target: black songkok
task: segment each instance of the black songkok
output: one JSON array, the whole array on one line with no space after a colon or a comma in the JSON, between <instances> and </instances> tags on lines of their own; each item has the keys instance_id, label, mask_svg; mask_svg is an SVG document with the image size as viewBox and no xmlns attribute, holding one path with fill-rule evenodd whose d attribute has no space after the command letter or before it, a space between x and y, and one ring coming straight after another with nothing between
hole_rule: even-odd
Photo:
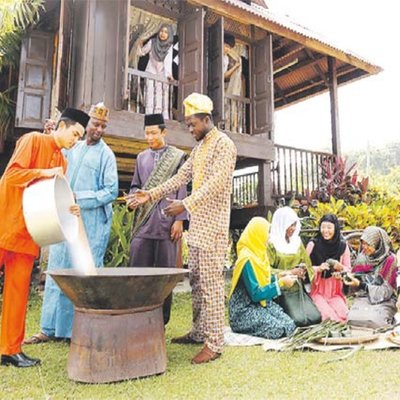
<instances>
[{"instance_id":1,"label":"black songkok","mask_svg":"<svg viewBox=\"0 0 400 400\"><path fill-rule=\"evenodd\" d=\"M72 108L66 108L61 115L60 119L64 119L63 118L72 120L80 124L84 127L85 129L90 119L90 116L86 113L80 110Z\"/></svg>"},{"instance_id":2,"label":"black songkok","mask_svg":"<svg viewBox=\"0 0 400 400\"><path fill-rule=\"evenodd\" d=\"M144 118L144 126L164 125L165 124L164 119L162 114L146 114Z\"/></svg>"}]
</instances>

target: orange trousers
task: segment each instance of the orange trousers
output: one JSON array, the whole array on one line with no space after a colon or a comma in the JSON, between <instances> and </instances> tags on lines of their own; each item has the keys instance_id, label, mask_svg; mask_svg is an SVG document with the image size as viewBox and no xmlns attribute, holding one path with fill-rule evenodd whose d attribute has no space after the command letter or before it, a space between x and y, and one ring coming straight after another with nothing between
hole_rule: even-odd
<instances>
[{"instance_id":1,"label":"orange trousers","mask_svg":"<svg viewBox=\"0 0 400 400\"><path fill-rule=\"evenodd\" d=\"M3 298L1 324L0 349L0 354L7 355L11 355L21 352L21 346L25 333L25 321L29 294L31 273L33 268L35 257L27 254L11 252L0 248L0 269L3 265L5 270L5 275L3 291Z\"/></svg>"}]
</instances>

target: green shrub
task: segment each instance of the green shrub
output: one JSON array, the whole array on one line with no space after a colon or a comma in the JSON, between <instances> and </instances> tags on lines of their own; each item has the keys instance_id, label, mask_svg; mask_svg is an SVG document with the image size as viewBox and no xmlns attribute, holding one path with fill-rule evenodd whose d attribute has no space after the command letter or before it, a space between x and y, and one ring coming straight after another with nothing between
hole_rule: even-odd
<instances>
[{"instance_id":1,"label":"green shrub","mask_svg":"<svg viewBox=\"0 0 400 400\"><path fill-rule=\"evenodd\" d=\"M128 266L130 250L130 245L132 238L132 229L134 212L130 211L125 204L113 204L113 220L112 222L109 241L105 256L104 263L106 267L124 267ZM188 254L187 235L187 231L184 231L182 239L182 256L184 265L188 265Z\"/></svg>"},{"instance_id":2,"label":"green shrub","mask_svg":"<svg viewBox=\"0 0 400 400\"><path fill-rule=\"evenodd\" d=\"M309 211L314 220L314 226L317 227L318 222L322 216L328 213L335 214L344 221L344 230L351 230L365 229L367 226L374 225L381 227L387 232L391 239L395 249L400 248L400 236L398 227L400 224L400 199L392 197L381 196L375 192L373 199L366 202L353 205L348 205L342 200L336 200L331 196L329 203L319 203L314 207L310 207Z\"/></svg>"},{"instance_id":3,"label":"green shrub","mask_svg":"<svg viewBox=\"0 0 400 400\"><path fill-rule=\"evenodd\" d=\"M124 267L128 266L130 247L132 226L134 213L130 211L125 204L113 204L113 218L111 227L109 243L106 251L104 263L106 267Z\"/></svg>"}]
</instances>

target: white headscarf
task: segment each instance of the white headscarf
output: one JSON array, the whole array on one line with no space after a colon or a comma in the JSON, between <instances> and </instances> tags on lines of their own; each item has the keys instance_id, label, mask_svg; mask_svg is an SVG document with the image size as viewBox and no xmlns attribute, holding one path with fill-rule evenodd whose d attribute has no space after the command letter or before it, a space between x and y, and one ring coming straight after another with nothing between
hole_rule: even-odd
<instances>
[{"instance_id":1,"label":"white headscarf","mask_svg":"<svg viewBox=\"0 0 400 400\"><path fill-rule=\"evenodd\" d=\"M283 207L278 209L277 209L273 215L271 226L270 237L270 241L274 246L277 251L284 254L296 254L301 244L301 240L299 235L301 226L300 225L300 221L297 215L294 210L289 207ZM296 223L296 227L293 235L289 238L289 242L287 242L285 237L286 231L295 221Z\"/></svg>"}]
</instances>

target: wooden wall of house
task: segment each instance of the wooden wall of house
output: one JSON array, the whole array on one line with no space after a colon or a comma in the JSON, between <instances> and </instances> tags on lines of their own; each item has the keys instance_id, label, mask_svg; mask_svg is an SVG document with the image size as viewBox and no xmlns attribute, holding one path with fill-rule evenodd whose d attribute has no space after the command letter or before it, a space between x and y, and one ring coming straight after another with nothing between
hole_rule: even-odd
<instances>
[{"instance_id":1,"label":"wooden wall of house","mask_svg":"<svg viewBox=\"0 0 400 400\"><path fill-rule=\"evenodd\" d=\"M123 100L127 82L125 71L127 50L128 24L127 17L129 4L129 0L117 0L113 1L103 0L76 0L74 4L74 21L72 71L72 99L71 106L88 109L91 104L104 100L106 104L112 111L108 134L139 140L143 140L143 115L137 114L123 110ZM231 133L230 137L234 140L242 157L252 157L267 160L273 158L273 143L267 135L246 135ZM169 120L170 130L169 139L171 144L179 146L192 147L196 144L188 133L184 124ZM193 11L190 16L199 14Z\"/></svg>"},{"instance_id":2,"label":"wooden wall of house","mask_svg":"<svg viewBox=\"0 0 400 400\"><path fill-rule=\"evenodd\" d=\"M124 97L127 85L127 64L129 29L128 21L130 0L74 0L74 21L70 105L74 107L87 109L93 104L103 100L111 110L110 122L106 133L118 141L112 145L117 155L121 180L127 182L132 171L138 147L127 146L127 141L139 142L143 141L143 115L124 110ZM264 160L273 160L274 152L272 131L273 105L272 81L268 79L261 92L254 90L254 107L257 111L254 135L227 132L237 146L239 157L258 159L262 164ZM194 90L193 82L195 82L197 91L207 90L207 85L203 86L202 65L202 58L208 50L204 48L205 9L187 6L185 10L185 18L178 20L180 36L183 44L186 37L196 39L197 47L191 42L184 49L196 48L201 55L195 58L199 63L199 67L194 61L188 62L188 68L184 68L187 53L182 47L180 57L180 99ZM168 143L183 148L190 149L196 144L183 123L175 121L167 121ZM257 63L253 60L254 68L258 79L266 79L265 74L272 69L270 38L267 34L257 44L261 51L253 53L260 58ZM263 204L268 203L265 193L268 187L268 174L263 166L264 175L260 178L266 179L260 198ZM219 33L222 44L223 26L220 22ZM193 30L198 34L189 34ZM194 74L192 70L199 72Z\"/></svg>"},{"instance_id":3,"label":"wooden wall of house","mask_svg":"<svg viewBox=\"0 0 400 400\"><path fill-rule=\"evenodd\" d=\"M72 97L72 106L87 108L92 104L103 101L111 108L115 110L122 109L123 105L123 95L125 87L124 73L126 58L128 12L129 0L116 0L112 1L106 0L76 0L74 14L73 57L72 86L73 90Z\"/></svg>"}]
</instances>

